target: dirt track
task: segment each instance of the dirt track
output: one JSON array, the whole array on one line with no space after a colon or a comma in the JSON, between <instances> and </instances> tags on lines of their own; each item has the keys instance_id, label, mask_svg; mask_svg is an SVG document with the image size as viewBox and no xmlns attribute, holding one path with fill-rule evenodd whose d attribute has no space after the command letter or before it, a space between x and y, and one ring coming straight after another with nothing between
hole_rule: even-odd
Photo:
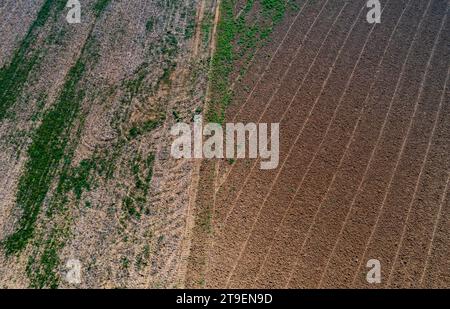
<instances>
[{"instance_id":1,"label":"dirt track","mask_svg":"<svg viewBox=\"0 0 450 309\"><path fill-rule=\"evenodd\" d=\"M212 233L196 237L207 242L193 257L202 260L206 287L422 287L448 287L450 283L449 252L449 210L448 191L450 164L449 96L450 24L447 1L439 0L423 1L382 1L383 11L381 24L374 26L366 22L365 1L302 1L298 15L290 15L277 29L273 41L257 53L248 73L236 89L236 98L228 112L227 122L280 122L280 166L274 171L260 171L258 161L237 160L232 166L224 161L217 165L205 161L202 171L197 205L200 210L206 203L211 208ZM382 284L370 285L365 280L368 259L380 259L382 272Z\"/></svg>"}]
</instances>

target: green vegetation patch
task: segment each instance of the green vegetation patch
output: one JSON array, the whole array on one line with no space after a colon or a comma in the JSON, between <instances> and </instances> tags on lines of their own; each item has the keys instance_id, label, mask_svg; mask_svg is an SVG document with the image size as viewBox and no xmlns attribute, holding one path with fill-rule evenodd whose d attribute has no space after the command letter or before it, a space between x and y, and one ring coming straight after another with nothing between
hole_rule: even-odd
<instances>
[{"instance_id":1,"label":"green vegetation patch","mask_svg":"<svg viewBox=\"0 0 450 309\"><path fill-rule=\"evenodd\" d=\"M44 247L42 254L31 254L29 257L26 269L27 276L30 278L30 288L37 288L41 289L46 287L54 289L58 287L59 277L55 270L60 261L59 259L58 252L62 247L62 243L56 239L60 238L55 235L55 229L51 233L51 237L48 238L43 245Z\"/></svg>"},{"instance_id":2,"label":"green vegetation patch","mask_svg":"<svg viewBox=\"0 0 450 309\"><path fill-rule=\"evenodd\" d=\"M128 195L123 198L122 202L122 206L124 210L127 217L133 217L139 220L143 212L146 213L150 209L146 208L148 192L153 175L153 168L155 157L153 153L151 153L144 159L139 155L132 160L131 165L132 173L135 181L134 186L130 191Z\"/></svg>"},{"instance_id":3,"label":"green vegetation patch","mask_svg":"<svg viewBox=\"0 0 450 309\"><path fill-rule=\"evenodd\" d=\"M148 32L152 32L154 29L154 24L155 22L153 17L151 17L147 20L146 25L146 29Z\"/></svg>"},{"instance_id":4,"label":"green vegetation patch","mask_svg":"<svg viewBox=\"0 0 450 309\"><path fill-rule=\"evenodd\" d=\"M83 91L78 86L86 69L86 60L90 55L86 55L89 50L91 36L89 35L79 58L74 66L70 69L58 98L51 109L44 115L41 124L34 133L33 140L28 149L28 159L25 165L25 169L19 180L16 203L21 212L15 231L4 240L5 251L7 255L16 254L23 250L33 235L36 221L43 203L62 158L63 158L72 126L77 117L78 112L85 95ZM47 1L38 16L48 16L47 12L55 1ZM80 187L76 187L75 195L85 185L81 183ZM106 2L101 0L96 4ZM101 9L107 6L102 4Z\"/></svg>"},{"instance_id":5,"label":"green vegetation patch","mask_svg":"<svg viewBox=\"0 0 450 309\"><path fill-rule=\"evenodd\" d=\"M158 127L163 123L165 119L165 115L163 113L159 118L146 121L141 124L135 124L129 131L129 137L132 139L136 138L141 135L145 134L152 131Z\"/></svg>"},{"instance_id":6,"label":"green vegetation patch","mask_svg":"<svg viewBox=\"0 0 450 309\"><path fill-rule=\"evenodd\" d=\"M211 101L207 115L208 121L213 122L222 123L224 118L224 109L231 101L231 94L229 77L233 69L233 42L236 36L236 25L233 12L234 1L228 0L221 1L221 18L217 27L217 43L216 52L213 57L211 66L210 77Z\"/></svg>"},{"instance_id":7,"label":"green vegetation patch","mask_svg":"<svg viewBox=\"0 0 450 309\"><path fill-rule=\"evenodd\" d=\"M80 58L75 65L71 68L65 83L63 89L53 107L43 118L41 125L36 131L34 136L33 141L28 150L28 160L25 166L25 170L19 181L16 202L21 210L21 216L18 222L18 227L15 232L6 239L5 244L6 253L9 254L20 252L24 248L33 234L35 224L43 202L48 191L56 171L63 156L71 126L74 120L84 96L83 92L75 89L85 70L85 64Z\"/></svg>"},{"instance_id":8,"label":"green vegetation patch","mask_svg":"<svg viewBox=\"0 0 450 309\"><path fill-rule=\"evenodd\" d=\"M274 26L282 20L285 15L287 7L287 0L260 0L259 11L255 12L260 17L257 22L249 21L248 15L252 10L256 10L255 0L249 0L238 18L234 15L235 0L225 0L221 2L220 13L220 18L217 28L216 51L212 58L209 76L210 82L210 101L208 106L207 117L208 121L212 122L221 123L224 121L225 111L231 102L233 97L230 78L238 62L243 66L249 63L253 57L254 53L258 47L265 43L273 29ZM240 75L246 74L244 68L240 71Z\"/></svg>"},{"instance_id":9,"label":"green vegetation patch","mask_svg":"<svg viewBox=\"0 0 450 309\"><path fill-rule=\"evenodd\" d=\"M0 69L0 122L6 117L8 109L15 104L19 96L20 96L33 68L39 63L43 56L44 52L33 48L38 36L40 30L47 22L51 14L53 6L55 8L54 17L64 8L66 0L46 0L39 11L36 18L28 30L20 45L13 55L11 62Z\"/></svg>"},{"instance_id":10,"label":"green vegetation patch","mask_svg":"<svg viewBox=\"0 0 450 309\"><path fill-rule=\"evenodd\" d=\"M95 4L93 9L96 17L99 17L103 11L104 11L111 1L112 0L98 0Z\"/></svg>"}]
</instances>

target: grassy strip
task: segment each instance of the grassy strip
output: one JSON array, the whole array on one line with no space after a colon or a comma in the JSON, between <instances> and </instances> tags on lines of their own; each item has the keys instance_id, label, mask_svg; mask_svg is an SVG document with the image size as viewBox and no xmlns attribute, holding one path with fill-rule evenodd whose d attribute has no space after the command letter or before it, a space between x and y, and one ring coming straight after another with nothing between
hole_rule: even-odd
<instances>
[{"instance_id":1,"label":"grassy strip","mask_svg":"<svg viewBox=\"0 0 450 309\"><path fill-rule=\"evenodd\" d=\"M82 92L77 90L76 87L82 76L85 70L85 64L83 60L79 59L75 65L69 72L68 77L64 85L61 93L53 108L45 115L40 126L36 132L31 145L28 150L28 160L19 182L16 203L22 211L22 215L18 223L18 227L16 231L5 240L5 250L7 254L12 254L21 251L26 245L33 234L34 226L42 204L46 195L64 152L67 142L70 129L84 96Z\"/></svg>"},{"instance_id":2,"label":"grassy strip","mask_svg":"<svg viewBox=\"0 0 450 309\"><path fill-rule=\"evenodd\" d=\"M59 262L58 250L62 248L62 244L56 239L60 238L56 235L57 231L53 229L49 238L45 242L45 247L40 257L38 262L37 259L39 257L38 253L30 255L28 261L26 269L27 276L30 278L30 288L44 288L46 287L54 289L58 287L58 283L59 279L57 275L53 270L58 266ZM41 267L36 267L37 264Z\"/></svg>"},{"instance_id":3,"label":"grassy strip","mask_svg":"<svg viewBox=\"0 0 450 309\"><path fill-rule=\"evenodd\" d=\"M230 88L230 76L234 69L236 62L246 55L245 63L248 63L257 47L264 43L272 31L274 26L282 20L285 15L287 4L286 0L259 0L261 11L256 13L262 16L260 23L250 25L246 18L249 13L253 8L254 0L248 1L239 18L235 18L233 10L235 5L235 0L222 0L220 10L221 16L217 26L216 51L212 58L209 76L210 82L210 99L206 116L209 122L223 123L225 116L225 110L232 100L233 94Z\"/></svg>"},{"instance_id":4,"label":"grassy strip","mask_svg":"<svg viewBox=\"0 0 450 309\"><path fill-rule=\"evenodd\" d=\"M59 276L56 270L60 262L59 251L64 247L65 241L69 236L69 231L70 213L68 214L64 211L69 200L68 192L73 192L77 202L79 203L83 192L90 190L93 184L93 172L104 176L106 163L95 152L92 158L83 160L76 167L72 167L72 159L80 137L83 130L84 118L82 118L79 124L74 142L69 145L63 160L64 164L61 170L56 190L50 201L46 213L47 220L46 226L55 219L55 215L63 216L60 224L52 224L52 231L47 235L43 234L33 239L33 252L29 257L27 267L27 275L29 279L31 288L57 288L59 284Z\"/></svg>"},{"instance_id":5,"label":"grassy strip","mask_svg":"<svg viewBox=\"0 0 450 309\"><path fill-rule=\"evenodd\" d=\"M11 62L0 69L0 122L6 117L8 109L13 105L14 105L20 95L25 84L32 70L39 62L42 57L42 51L32 49L32 46L36 41L38 34L38 30L44 26L48 20L51 14L52 8L55 7L55 17L64 7L66 1L62 0L46 0L43 4L37 15L37 17L31 25L25 37L17 50L14 54Z\"/></svg>"},{"instance_id":6,"label":"grassy strip","mask_svg":"<svg viewBox=\"0 0 450 309\"><path fill-rule=\"evenodd\" d=\"M211 99L207 114L207 119L212 122L222 123L224 118L224 111L231 101L231 95L229 77L233 69L233 42L236 36L236 25L234 20L233 7L233 0L223 0L220 7L221 17L217 27L217 39L216 52L212 58L210 74L210 83Z\"/></svg>"},{"instance_id":7,"label":"grassy strip","mask_svg":"<svg viewBox=\"0 0 450 309\"><path fill-rule=\"evenodd\" d=\"M90 57L86 54L89 49L91 36L89 35L79 58L74 66L70 69L62 90L52 108L43 118L40 126L36 131L32 142L28 150L28 159L23 173L19 180L16 202L22 213L16 230L4 240L5 253L9 255L18 253L24 249L33 235L36 221L43 203L56 172L64 155L72 125L75 120L84 97L84 91L77 88L86 68L86 60Z\"/></svg>"},{"instance_id":8,"label":"grassy strip","mask_svg":"<svg viewBox=\"0 0 450 309\"><path fill-rule=\"evenodd\" d=\"M19 228L4 242L6 254L19 253L31 239L39 212L52 180L56 174L55 170L63 162L56 191L47 210L47 217L50 221L57 211L64 216L63 210L68 201L67 193L72 191L79 202L83 190L91 190L92 170L100 173L104 172L105 162L99 161L97 157L81 161L78 167L72 168L72 160L77 142L69 143L69 135L74 124L78 119L77 115L84 97L84 92L80 89L79 84L87 66L95 60L93 56L91 34L89 34L77 62L70 70L62 90L52 109L44 117L42 122L28 151L29 156L25 172L20 179L17 200L18 205L22 208L23 214L19 222ZM57 288L59 284L59 275L56 270L60 262L58 251L63 247L68 234L67 226L63 223L63 226L54 226L49 235L42 234L39 239L34 239L33 252L29 257L26 270L32 288ZM80 138L85 117L79 119L76 141ZM36 200L27 197L21 192L26 192L26 184L30 184L29 193L36 195ZM34 181L35 177L41 178L39 182ZM66 222L68 217L62 221Z\"/></svg>"}]
</instances>

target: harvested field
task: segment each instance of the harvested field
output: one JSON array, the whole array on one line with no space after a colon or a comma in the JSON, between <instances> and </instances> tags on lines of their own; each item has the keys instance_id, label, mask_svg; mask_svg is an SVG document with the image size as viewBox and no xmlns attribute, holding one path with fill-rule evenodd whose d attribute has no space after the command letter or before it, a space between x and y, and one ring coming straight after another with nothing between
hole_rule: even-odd
<instances>
[{"instance_id":1,"label":"harvested field","mask_svg":"<svg viewBox=\"0 0 450 309\"><path fill-rule=\"evenodd\" d=\"M81 0L81 23L68 23L68 0L1 0L0 9L0 288L450 288L450 5L448 0L381 0L381 23L369 23L367 0ZM261 158L174 159L174 125L193 125L201 114L205 123L280 124L279 163L275 169L260 169ZM370 282L367 273L380 261L380 282Z\"/></svg>"},{"instance_id":2,"label":"harvested field","mask_svg":"<svg viewBox=\"0 0 450 309\"><path fill-rule=\"evenodd\" d=\"M215 1L159 1L91 0L81 1L81 24L69 24L66 20L68 0L7 1L0 2L0 36L2 40L0 51L0 185L0 288L54 288L58 287L99 288L170 288L183 286L189 246L187 214L189 210L189 195L194 165L192 161L177 161L170 157L170 127L178 121L189 121L202 107L206 89L212 31L202 23L215 12ZM70 282L67 276L74 262L80 264L81 282Z\"/></svg>"},{"instance_id":3,"label":"harvested field","mask_svg":"<svg viewBox=\"0 0 450 309\"><path fill-rule=\"evenodd\" d=\"M206 161L202 163L197 198L197 230L192 243L203 242L192 255L188 285L221 288L261 288L392 287L450 287L450 273L448 255L450 248L450 232L448 222L450 162L449 109L450 26L448 1L439 0L423 1L382 1L382 23L370 25L366 20L367 9L364 1L306 1L296 1L299 9L289 13L275 28L271 41L256 52L246 73L235 87L233 99L226 113L225 122L280 123L280 163L277 169L266 171L260 170L258 160ZM381 262L381 284L370 284L366 281L367 263L372 258ZM205 217L209 221L207 229L203 228Z\"/></svg>"}]
</instances>

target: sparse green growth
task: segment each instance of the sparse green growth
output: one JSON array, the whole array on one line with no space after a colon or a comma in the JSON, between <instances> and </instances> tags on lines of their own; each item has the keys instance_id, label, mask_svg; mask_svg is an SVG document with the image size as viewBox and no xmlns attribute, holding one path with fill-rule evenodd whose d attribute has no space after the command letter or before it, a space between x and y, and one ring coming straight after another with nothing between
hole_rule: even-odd
<instances>
[{"instance_id":1,"label":"sparse green growth","mask_svg":"<svg viewBox=\"0 0 450 309\"><path fill-rule=\"evenodd\" d=\"M195 12L189 12L191 13L187 14L188 18L187 24L185 30L185 39L189 39L193 37L193 35L195 32L195 25L196 27L195 20Z\"/></svg>"},{"instance_id":2,"label":"sparse green growth","mask_svg":"<svg viewBox=\"0 0 450 309\"><path fill-rule=\"evenodd\" d=\"M211 122L222 123L225 116L225 111L231 102L234 94L230 88L230 77L233 72L236 62L239 61L243 67L249 64L257 47L262 45L269 36L272 31L274 26L281 21L286 11L286 0L260 0L260 4L261 12L257 12L262 18L257 22L251 25L247 20L248 13L254 8L254 0L247 2L240 16L235 19L234 12L234 7L235 1L231 0L225 0L221 2L220 12L221 11L220 19L217 28L217 36L216 51L212 59L210 73L210 100L206 117ZM244 74L246 70L241 68L240 76Z\"/></svg>"},{"instance_id":3,"label":"sparse green growth","mask_svg":"<svg viewBox=\"0 0 450 309\"><path fill-rule=\"evenodd\" d=\"M124 256L124 257L121 258L121 264L123 268L124 269L128 269L129 265L129 260L128 258Z\"/></svg>"},{"instance_id":4,"label":"sparse green growth","mask_svg":"<svg viewBox=\"0 0 450 309\"><path fill-rule=\"evenodd\" d=\"M274 23L279 23L277 22L281 21L285 14L286 8L286 1L284 0L261 0L261 5L263 9L263 15L266 17L271 17Z\"/></svg>"},{"instance_id":5,"label":"sparse green growth","mask_svg":"<svg viewBox=\"0 0 450 309\"><path fill-rule=\"evenodd\" d=\"M170 63L168 66L163 69L163 74L160 80L163 84L169 85L170 83L170 77L176 66L176 64L174 63Z\"/></svg>"},{"instance_id":6,"label":"sparse green growth","mask_svg":"<svg viewBox=\"0 0 450 309\"><path fill-rule=\"evenodd\" d=\"M60 181L62 184L61 190L65 192L73 191L78 201L81 199L81 195L84 190L89 191L91 187L90 179L91 171L95 169L96 165L94 161L90 160L82 160L79 166L70 171L70 174L62 174Z\"/></svg>"},{"instance_id":7,"label":"sparse green growth","mask_svg":"<svg viewBox=\"0 0 450 309\"><path fill-rule=\"evenodd\" d=\"M206 280L203 278L199 279L198 278L197 284L199 287L204 288L206 284Z\"/></svg>"},{"instance_id":8,"label":"sparse green growth","mask_svg":"<svg viewBox=\"0 0 450 309\"><path fill-rule=\"evenodd\" d=\"M39 257L32 253L29 257L26 269L27 275L30 279L30 288L50 288L54 289L58 287L59 275L55 270L59 262L59 258L58 251L61 249L62 245L57 239L58 238L55 234L54 229L50 237L45 241L44 248L42 253Z\"/></svg>"},{"instance_id":9,"label":"sparse green growth","mask_svg":"<svg viewBox=\"0 0 450 309\"><path fill-rule=\"evenodd\" d=\"M54 106L44 117L40 126L36 131L33 141L28 150L28 160L25 166L25 170L19 181L16 202L22 212L16 231L6 239L5 244L6 254L12 254L21 251L26 245L33 234L34 226L42 204L49 188L65 149L70 128L84 96L83 92L75 89L85 69L85 63L80 59L70 70L62 91L57 101Z\"/></svg>"},{"instance_id":10,"label":"sparse green growth","mask_svg":"<svg viewBox=\"0 0 450 309\"><path fill-rule=\"evenodd\" d=\"M139 125L134 125L129 131L129 138L133 139L139 136L147 133L152 131L157 128L163 123L165 119L165 115L161 115L158 119L149 120Z\"/></svg>"},{"instance_id":11,"label":"sparse green growth","mask_svg":"<svg viewBox=\"0 0 450 309\"><path fill-rule=\"evenodd\" d=\"M147 197L149 188L153 175L153 166L155 158L154 154L151 152L145 160L143 160L140 155L134 158L131 163L131 168L135 181L135 186L130 191L128 195L123 198L122 202L123 208L127 216L133 217L137 219L141 218L142 213L147 213L148 209L147 206Z\"/></svg>"},{"instance_id":12,"label":"sparse green growth","mask_svg":"<svg viewBox=\"0 0 450 309\"><path fill-rule=\"evenodd\" d=\"M43 110L45 106L47 99L47 95L46 93L42 93L38 98L36 102L36 112L32 115L31 119L32 121L36 121L42 117L43 115Z\"/></svg>"},{"instance_id":13,"label":"sparse green growth","mask_svg":"<svg viewBox=\"0 0 450 309\"><path fill-rule=\"evenodd\" d=\"M212 217L211 212L211 208L208 208L205 212L201 214L201 216L197 219L199 220L199 224L203 231L207 233L211 233L212 231L212 221L211 223Z\"/></svg>"},{"instance_id":14,"label":"sparse green growth","mask_svg":"<svg viewBox=\"0 0 450 309\"><path fill-rule=\"evenodd\" d=\"M202 21L201 28L202 40L204 44L207 44L209 42L212 28L213 24L213 19L211 14L209 13L207 14L206 14Z\"/></svg>"},{"instance_id":15,"label":"sparse green growth","mask_svg":"<svg viewBox=\"0 0 450 309\"><path fill-rule=\"evenodd\" d=\"M33 235L36 221L45 198L62 160L64 156L70 133L85 95L84 91L78 86L86 69L86 59L92 60L89 53L92 48L91 33L82 49L81 56L69 71L61 91L53 106L43 117L42 122L34 133L33 140L27 151L28 159L25 165L25 169L19 180L16 203L21 211L21 216L18 221L16 230L4 240L5 253L9 255L16 254L23 250ZM83 180L84 175L77 175L73 183L75 195L81 195L81 191L86 188L86 184ZM55 1L45 1L37 20L48 18L50 8ZM109 1L99 0L96 4L103 3L97 8L100 13ZM39 25L45 21L39 21Z\"/></svg>"},{"instance_id":16,"label":"sparse green growth","mask_svg":"<svg viewBox=\"0 0 450 309\"><path fill-rule=\"evenodd\" d=\"M138 255L136 259L135 266L137 270L141 270L144 267L148 265L147 261L149 260L150 256L150 245L148 244L147 243L144 247L142 252Z\"/></svg>"},{"instance_id":17,"label":"sparse green growth","mask_svg":"<svg viewBox=\"0 0 450 309\"><path fill-rule=\"evenodd\" d=\"M61 0L46 0L43 4L35 20L31 25L28 31L17 50L14 54L11 62L0 69L0 122L7 116L8 109L15 104L18 98L19 98L32 70L38 65L43 56L43 52L34 48L33 46L36 42L39 31L46 23L50 16L53 8L56 3L55 15L61 11L61 3L64 2L64 6L67 1Z\"/></svg>"},{"instance_id":18,"label":"sparse green growth","mask_svg":"<svg viewBox=\"0 0 450 309\"><path fill-rule=\"evenodd\" d=\"M295 0L288 0L288 6L290 10L294 11L298 11L300 8L300 6L295 2L293 1Z\"/></svg>"},{"instance_id":19,"label":"sparse green growth","mask_svg":"<svg viewBox=\"0 0 450 309\"><path fill-rule=\"evenodd\" d=\"M128 96L130 100L138 93L144 81L144 80L148 73L148 71L146 67L146 63L142 64L135 73L136 77L130 80L125 81L124 85L126 89L128 94L126 95Z\"/></svg>"},{"instance_id":20,"label":"sparse green growth","mask_svg":"<svg viewBox=\"0 0 450 309\"><path fill-rule=\"evenodd\" d=\"M140 218L140 213L136 208L134 204L134 200L131 197L127 196L123 198L123 205L126 212L132 217Z\"/></svg>"},{"instance_id":21,"label":"sparse green growth","mask_svg":"<svg viewBox=\"0 0 450 309\"><path fill-rule=\"evenodd\" d=\"M179 111L174 110L173 109L172 114L176 122L180 122L182 120L178 112Z\"/></svg>"},{"instance_id":22,"label":"sparse green growth","mask_svg":"<svg viewBox=\"0 0 450 309\"><path fill-rule=\"evenodd\" d=\"M151 17L147 20L146 24L146 28L147 32L152 32L154 29L154 19L155 18Z\"/></svg>"},{"instance_id":23,"label":"sparse green growth","mask_svg":"<svg viewBox=\"0 0 450 309\"><path fill-rule=\"evenodd\" d=\"M93 9L96 16L97 17L99 17L101 14L106 8L109 4L111 0L98 0L95 4Z\"/></svg>"}]
</instances>

